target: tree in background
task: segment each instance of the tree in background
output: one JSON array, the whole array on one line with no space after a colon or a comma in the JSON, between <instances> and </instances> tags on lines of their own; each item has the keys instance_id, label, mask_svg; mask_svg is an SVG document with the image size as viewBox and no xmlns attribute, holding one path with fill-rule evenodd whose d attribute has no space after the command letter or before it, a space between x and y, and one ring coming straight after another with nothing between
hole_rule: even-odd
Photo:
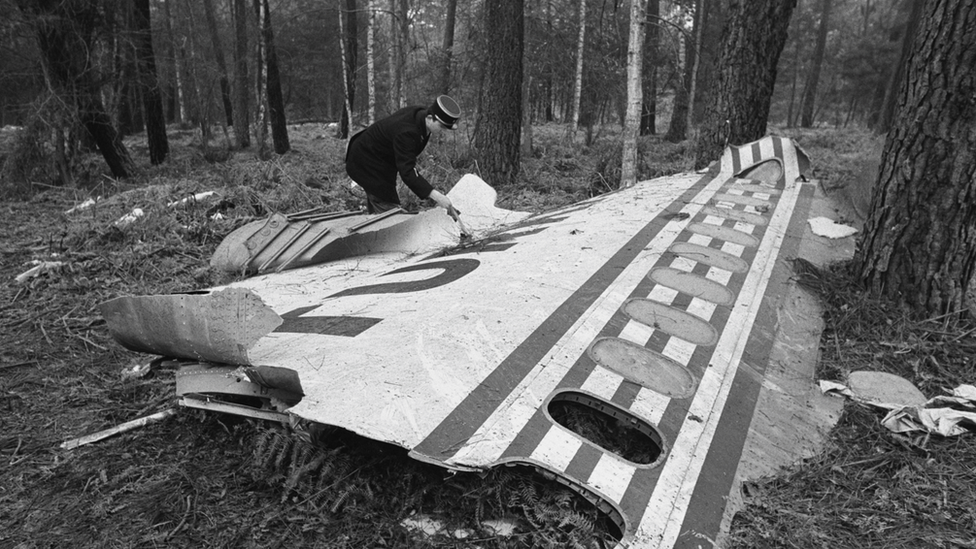
<instances>
[{"instance_id":1,"label":"tree in background","mask_svg":"<svg viewBox=\"0 0 976 549\"><path fill-rule=\"evenodd\" d=\"M576 62L573 83L573 97L571 109L570 124L570 135L572 140L575 141L580 119L581 95L582 87L584 52L585 54L586 0L579 0L579 13L578 36L576 50Z\"/></svg>"},{"instance_id":2,"label":"tree in background","mask_svg":"<svg viewBox=\"0 0 976 549\"><path fill-rule=\"evenodd\" d=\"M475 144L483 178L492 186L504 186L515 182L520 170L520 140L522 112L522 103L521 99L523 71L524 9L523 0L485 0L485 29L486 39L484 88L481 93L481 102L475 132Z\"/></svg>"},{"instance_id":3,"label":"tree in background","mask_svg":"<svg viewBox=\"0 0 976 549\"><path fill-rule=\"evenodd\" d=\"M356 70L358 63L358 24L356 15L357 11L356 0L339 0L339 18L340 30L339 37L342 60L342 78L344 102L344 106L339 127L339 137L344 139L349 138L356 89Z\"/></svg>"},{"instance_id":4,"label":"tree in background","mask_svg":"<svg viewBox=\"0 0 976 549\"><path fill-rule=\"evenodd\" d=\"M695 86L695 76L700 57L698 53L702 23L702 12L704 8L704 0L697 0L694 5L691 29L683 35L681 42L684 50L684 63L682 69L682 80L675 88L672 111L665 140L674 143L683 141L686 137L690 122L691 105L693 101L693 93Z\"/></svg>"},{"instance_id":5,"label":"tree in background","mask_svg":"<svg viewBox=\"0 0 976 549\"><path fill-rule=\"evenodd\" d=\"M811 71L803 91L801 115L801 126L805 128L812 128L814 121L814 109L820 77L824 59L832 0L822 0L822 6L816 44L812 61Z\"/></svg>"},{"instance_id":6,"label":"tree in background","mask_svg":"<svg viewBox=\"0 0 976 549\"><path fill-rule=\"evenodd\" d=\"M976 269L976 97L976 3L966 0L928 0L924 4L908 63L907 79L899 89L897 118L886 139L874 196L854 260L854 269L871 292L926 315L942 315L966 310L966 291Z\"/></svg>"},{"instance_id":7,"label":"tree in background","mask_svg":"<svg viewBox=\"0 0 976 549\"><path fill-rule=\"evenodd\" d=\"M152 36L149 0L134 0L133 9L136 44L137 65L139 73L139 79L145 113L147 139L151 164L156 165L162 163L168 154L168 143L161 95L157 77L155 56L152 44Z\"/></svg>"},{"instance_id":8,"label":"tree in background","mask_svg":"<svg viewBox=\"0 0 976 549\"><path fill-rule=\"evenodd\" d=\"M723 41L723 51L718 70L718 79L709 102L696 146L695 167L701 168L718 158L728 145L738 145L759 139L765 135L771 99L776 78L778 61L786 40L790 17L797 0L765 0L749 2L734 0L729 4L729 14Z\"/></svg>"},{"instance_id":9,"label":"tree in background","mask_svg":"<svg viewBox=\"0 0 976 549\"><path fill-rule=\"evenodd\" d=\"M213 0L203 0L204 10L214 53L214 58L218 67L222 104L224 109L227 126L233 126L233 103L225 57L220 36L218 25L213 6Z\"/></svg>"},{"instance_id":10,"label":"tree in background","mask_svg":"<svg viewBox=\"0 0 976 549\"><path fill-rule=\"evenodd\" d=\"M248 98L249 94L249 83L247 59L248 44L247 29L247 13L246 0L232 0L232 16L234 21L235 37L234 62L235 68L235 90L236 105L233 110L234 122L234 129L237 147L242 149L250 146L249 127L250 123L249 104Z\"/></svg>"},{"instance_id":11,"label":"tree in background","mask_svg":"<svg viewBox=\"0 0 976 549\"><path fill-rule=\"evenodd\" d=\"M868 120L869 126L873 126L878 133L888 133L893 120L897 93L905 76L906 67L911 50L923 2L915 1L911 3L910 12L901 32L901 38L902 44L899 57L885 89L884 99L876 121Z\"/></svg>"},{"instance_id":12,"label":"tree in background","mask_svg":"<svg viewBox=\"0 0 976 549\"><path fill-rule=\"evenodd\" d=\"M445 23L442 46L442 56L440 71L440 83L438 89L440 94L451 94L451 69L455 36L455 32L457 5L457 0L446 0L446 8Z\"/></svg>"},{"instance_id":13,"label":"tree in background","mask_svg":"<svg viewBox=\"0 0 976 549\"><path fill-rule=\"evenodd\" d=\"M264 85L268 106L274 151L278 154L285 154L290 148L284 104L280 81L280 76L269 4L267 0L255 0L255 7L257 12L259 25L261 32L265 66L263 73L265 78Z\"/></svg>"},{"instance_id":14,"label":"tree in background","mask_svg":"<svg viewBox=\"0 0 976 549\"><path fill-rule=\"evenodd\" d=\"M642 100L639 127L639 135L651 135L656 133L657 85L657 77L659 61L660 19L660 0L646 0L646 22L644 26L643 63L641 76L642 80Z\"/></svg>"},{"instance_id":15,"label":"tree in background","mask_svg":"<svg viewBox=\"0 0 976 549\"><path fill-rule=\"evenodd\" d=\"M95 35L100 19L98 3L82 0L19 0L18 6L34 27L45 74L50 90L75 111L77 118L94 141L114 176L118 178L127 178L132 169L132 161L127 150L103 105L98 86L100 78L94 71L96 64L93 59Z\"/></svg>"},{"instance_id":16,"label":"tree in background","mask_svg":"<svg viewBox=\"0 0 976 549\"><path fill-rule=\"evenodd\" d=\"M639 132L642 102L642 80L641 76L643 44L643 35L645 20L645 5L644 0L630 0L630 22L628 46L626 113L623 126L621 175L620 187L627 187L636 184L638 157L637 137Z\"/></svg>"}]
</instances>

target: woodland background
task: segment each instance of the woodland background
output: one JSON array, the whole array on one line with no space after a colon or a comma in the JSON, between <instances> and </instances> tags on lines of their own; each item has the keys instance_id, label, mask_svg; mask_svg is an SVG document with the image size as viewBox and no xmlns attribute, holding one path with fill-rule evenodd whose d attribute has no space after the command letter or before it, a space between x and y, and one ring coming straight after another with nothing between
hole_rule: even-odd
<instances>
[{"instance_id":1,"label":"woodland background","mask_svg":"<svg viewBox=\"0 0 976 549\"><path fill-rule=\"evenodd\" d=\"M269 123L278 154L288 150L286 123L338 122L337 136L347 136L349 120L357 128L406 104L429 104L438 93L449 93L461 103L469 142L478 143L488 56L500 41L523 42L523 38L488 31L485 2L474 0L234 0L45 1L36 2L1 0L7 16L0 25L4 61L0 67L0 125L24 126L23 156L48 156L52 162L24 158L17 178L8 165L6 185L25 185L23 180L71 184L95 176L79 166L81 155L70 118L100 116L98 124L123 136L142 132L153 117L181 128L199 128L207 154L248 147L254 139L257 154L266 155ZM770 105L769 123L785 127L863 125L884 133L890 121L907 38L919 3L905 0L800 1L791 18ZM607 125L624 125L627 105L629 3L609 0L555 0L525 3L522 94L509 108L522 114L522 149L532 155L531 129L535 124L570 123L568 134L580 130L587 145L593 143ZM642 59L640 135L661 134L674 143L691 137L709 99L720 53L726 3L716 0L648 1ZM62 69L64 82L51 82L41 70L45 63ZM34 27L40 22L50 39L39 49ZM126 158L112 172L118 177L133 170ZM165 159L164 146L157 144L153 164ZM60 130L64 144L55 148L50 135ZM57 166L58 173L22 173L26 170L52 171ZM492 151L472 150L474 159Z\"/></svg>"}]
</instances>

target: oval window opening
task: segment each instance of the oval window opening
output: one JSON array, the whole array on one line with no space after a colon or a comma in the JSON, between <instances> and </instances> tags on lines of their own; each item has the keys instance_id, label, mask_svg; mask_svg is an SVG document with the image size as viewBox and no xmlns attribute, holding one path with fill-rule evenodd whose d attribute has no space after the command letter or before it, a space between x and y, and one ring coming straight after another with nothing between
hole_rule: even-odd
<instances>
[{"instance_id":1,"label":"oval window opening","mask_svg":"<svg viewBox=\"0 0 976 549\"><path fill-rule=\"evenodd\" d=\"M564 392L553 396L546 409L554 421L582 438L623 459L639 465L649 465L655 463L663 452L662 438L654 427L627 411L602 400L582 393L572 392Z\"/></svg>"}]
</instances>

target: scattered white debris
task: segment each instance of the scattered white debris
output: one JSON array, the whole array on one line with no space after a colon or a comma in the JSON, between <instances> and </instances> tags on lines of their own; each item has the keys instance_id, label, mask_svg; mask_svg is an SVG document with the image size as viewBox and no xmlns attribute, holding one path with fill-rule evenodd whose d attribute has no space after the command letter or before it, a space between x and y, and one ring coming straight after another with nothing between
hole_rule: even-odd
<instances>
[{"instance_id":1,"label":"scattered white debris","mask_svg":"<svg viewBox=\"0 0 976 549\"><path fill-rule=\"evenodd\" d=\"M83 202L65 211L65 214L69 214L78 211L84 210L96 204L103 197L99 196L95 198L89 198Z\"/></svg>"},{"instance_id":2,"label":"scattered white debris","mask_svg":"<svg viewBox=\"0 0 976 549\"><path fill-rule=\"evenodd\" d=\"M422 533L429 537L440 535L460 539L466 539L477 533L470 529L457 529L449 531L443 521L428 515L415 515L402 520L401 525L408 529ZM486 520L481 522L481 525L495 536L506 537L513 535L518 527L515 519L504 518L502 519Z\"/></svg>"},{"instance_id":3,"label":"scattered white debris","mask_svg":"<svg viewBox=\"0 0 976 549\"><path fill-rule=\"evenodd\" d=\"M219 221L225 219L225 217L222 213L218 212L216 212L209 218L214 221Z\"/></svg>"},{"instance_id":4,"label":"scattered white debris","mask_svg":"<svg viewBox=\"0 0 976 549\"><path fill-rule=\"evenodd\" d=\"M510 537L516 533L518 526L517 520L512 518L505 519L484 520L480 524L490 531L493 535L503 537Z\"/></svg>"},{"instance_id":5,"label":"scattered white debris","mask_svg":"<svg viewBox=\"0 0 976 549\"><path fill-rule=\"evenodd\" d=\"M808 221L812 230L816 235L835 239L848 237L858 232L856 228L838 223L826 217L813 218Z\"/></svg>"},{"instance_id":6,"label":"scattered white debris","mask_svg":"<svg viewBox=\"0 0 976 549\"><path fill-rule=\"evenodd\" d=\"M122 376L129 379L136 379L146 377L152 370L152 362L137 362L132 365L123 369Z\"/></svg>"},{"instance_id":7,"label":"scattered white debris","mask_svg":"<svg viewBox=\"0 0 976 549\"><path fill-rule=\"evenodd\" d=\"M906 405L898 403L882 402L871 395L865 396L840 383L821 380L820 385L822 393L843 395L865 404L888 410L888 414L881 421L882 425L891 431L897 433L921 431L948 437L976 431L976 386L965 384L952 389L952 396L938 396L921 403Z\"/></svg>"},{"instance_id":8,"label":"scattered white debris","mask_svg":"<svg viewBox=\"0 0 976 549\"><path fill-rule=\"evenodd\" d=\"M59 270L64 264L62 261L48 261L32 260L30 264L35 265L30 269L22 273L15 277L15 282L19 284L30 278L36 277L46 272Z\"/></svg>"},{"instance_id":9,"label":"scattered white debris","mask_svg":"<svg viewBox=\"0 0 976 549\"><path fill-rule=\"evenodd\" d=\"M123 227L128 225L135 221L139 218L145 215L143 210L140 208L134 208L131 212L123 216L115 222L115 226Z\"/></svg>"},{"instance_id":10,"label":"scattered white debris","mask_svg":"<svg viewBox=\"0 0 976 549\"><path fill-rule=\"evenodd\" d=\"M173 207L178 205L182 205L191 202L198 202L206 199L216 195L216 191L208 191L202 192L196 194L177 201L171 202L166 206Z\"/></svg>"}]
</instances>

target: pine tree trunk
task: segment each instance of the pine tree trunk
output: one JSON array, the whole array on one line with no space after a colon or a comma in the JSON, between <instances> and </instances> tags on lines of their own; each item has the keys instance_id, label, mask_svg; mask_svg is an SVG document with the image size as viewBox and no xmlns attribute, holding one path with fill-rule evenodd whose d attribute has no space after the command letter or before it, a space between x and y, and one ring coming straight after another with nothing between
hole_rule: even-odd
<instances>
[{"instance_id":1,"label":"pine tree trunk","mask_svg":"<svg viewBox=\"0 0 976 549\"><path fill-rule=\"evenodd\" d=\"M103 105L91 70L93 47L84 37L92 35L98 16L97 7L88 2L53 0L34 1L24 0L19 3L20 10L32 14L36 23L37 39L46 78L53 92L75 108L81 123L92 138L115 178L127 178L133 167L131 158Z\"/></svg>"},{"instance_id":2,"label":"pine tree trunk","mask_svg":"<svg viewBox=\"0 0 976 549\"><path fill-rule=\"evenodd\" d=\"M352 122L356 85L355 73L358 60L358 24L356 16L357 10L356 0L339 0L340 46L342 57L344 92L344 108L339 127L339 137L346 140L350 134L350 127Z\"/></svg>"},{"instance_id":3,"label":"pine tree trunk","mask_svg":"<svg viewBox=\"0 0 976 549\"><path fill-rule=\"evenodd\" d=\"M811 72L803 91L801 114L801 128L812 128L814 121L814 110L818 86L825 53L830 13L832 0L822 0L822 7L817 39L812 62Z\"/></svg>"},{"instance_id":4,"label":"pine tree trunk","mask_svg":"<svg viewBox=\"0 0 976 549\"><path fill-rule=\"evenodd\" d=\"M274 152L278 154L284 154L290 150L283 96L280 81L280 74L272 24L270 8L268 0L255 0L260 3L259 13L266 70L265 86Z\"/></svg>"},{"instance_id":5,"label":"pine tree trunk","mask_svg":"<svg viewBox=\"0 0 976 549\"><path fill-rule=\"evenodd\" d=\"M203 0L206 19L217 66L219 74L219 83L221 92L221 96L227 125L233 126L233 114L232 99L226 62L215 14L213 6L213 0Z\"/></svg>"},{"instance_id":6,"label":"pine tree trunk","mask_svg":"<svg viewBox=\"0 0 976 549\"><path fill-rule=\"evenodd\" d=\"M443 52L442 63L440 73L440 83L439 88L441 94L449 94L451 89L451 71L453 56L453 52L455 33L456 18L457 0L447 0L446 9L445 25L442 48Z\"/></svg>"},{"instance_id":7,"label":"pine tree trunk","mask_svg":"<svg viewBox=\"0 0 976 549\"><path fill-rule=\"evenodd\" d=\"M907 79L899 89L899 108L895 123L886 139L875 193L854 262L855 271L870 291L925 315L937 315L966 310L966 292L976 266L976 103L976 3L963 0L932 0L924 4L908 65Z\"/></svg>"},{"instance_id":8,"label":"pine tree trunk","mask_svg":"<svg viewBox=\"0 0 976 549\"><path fill-rule=\"evenodd\" d=\"M485 179L491 186L502 186L515 183L520 170L520 129L523 105L521 100L523 71L524 19L524 0L486 0L485 8L487 41L485 54L486 62L483 91L476 132L476 149L480 154L480 166Z\"/></svg>"},{"instance_id":9,"label":"pine tree trunk","mask_svg":"<svg viewBox=\"0 0 976 549\"><path fill-rule=\"evenodd\" d=\"M645 36L643 51L642 86L642 100L639 135L652 135L656 133L656 113L658 53L660 0L647 0L646 7L646 23L644 31Z\"/></svg>"},{"instance_id":10,"label":"pine tree trunk","mask_svg":"<svg viewBox=\"0 0 976 549\"><path fill-rule=\"evenodd\" d=\"M162 101L157 76L155 58L152 42L151 17L149 0L135 0L134 5L137 47L137 64L140 75L139 82L141 83L143 104L146 115L146 132L151 164L158 165L164 161L169 152Z\"/></svg>"},{"instance_id":11,"label":"pine tree trunk","mask_svg":"<svg viewBox=\"0 0 976 549\"><path fill-rule=\"evenodd\" d=\"M683 36L684 63L682 69L683 74L682 83L676 88L668 130L664 139L669 142L676 143L683 141L687 135L689 121L688 116L690 105L690 91L693 85L694 71L697 60L697 36L700 30L701 18L702 0L698 0L696 4L693 27L693 31Z\"/></svg>"},{"instance_id":12,"label":"pine tree trunk","mask_svg":"<svg viewBox=\"0 0 976 549\"><path fill-rule=\"evenodd\" d=\"M906 68L922 7L923 2L912 2L911 9L902 40L902 46L898 62L885 89L885 93L875 129L878 133L887 133L891 127L896 104L897 92L901 87L905 74Z\"/></svg>"},{"instance_id":13,"label":"pine tree trunk","mask_svg":"<svg viewBox=\"0 0 976 549\"><path fill-rule=\"evenodd\" d=\"M234 129L238 148L246 148L250 146L250 120L248 94L250 93L247 60L248 43L247 36L247 15L246 0L233 0L233 15L235 26L235 47L234 52L236 91L235 89L236 106L233 110L234 120Z\"/></svg>"},{"instance_id":14,"label":"pine tree trunk","mask_svg":"<svg viewBox=\"0 0 976 549\"><path fill-rule=\"evenodd\" d=\"M776 77L777 63L785 43L791 15L797 0L732 0L729 6L728 19L723 39L723 51L718 67L718 79L713 99L706 106L706 113L697 142L695 166L700 169L718 158L728 145L739 145L759 139L765 135L770 104Z\"/></svg>"}]
</instances>

